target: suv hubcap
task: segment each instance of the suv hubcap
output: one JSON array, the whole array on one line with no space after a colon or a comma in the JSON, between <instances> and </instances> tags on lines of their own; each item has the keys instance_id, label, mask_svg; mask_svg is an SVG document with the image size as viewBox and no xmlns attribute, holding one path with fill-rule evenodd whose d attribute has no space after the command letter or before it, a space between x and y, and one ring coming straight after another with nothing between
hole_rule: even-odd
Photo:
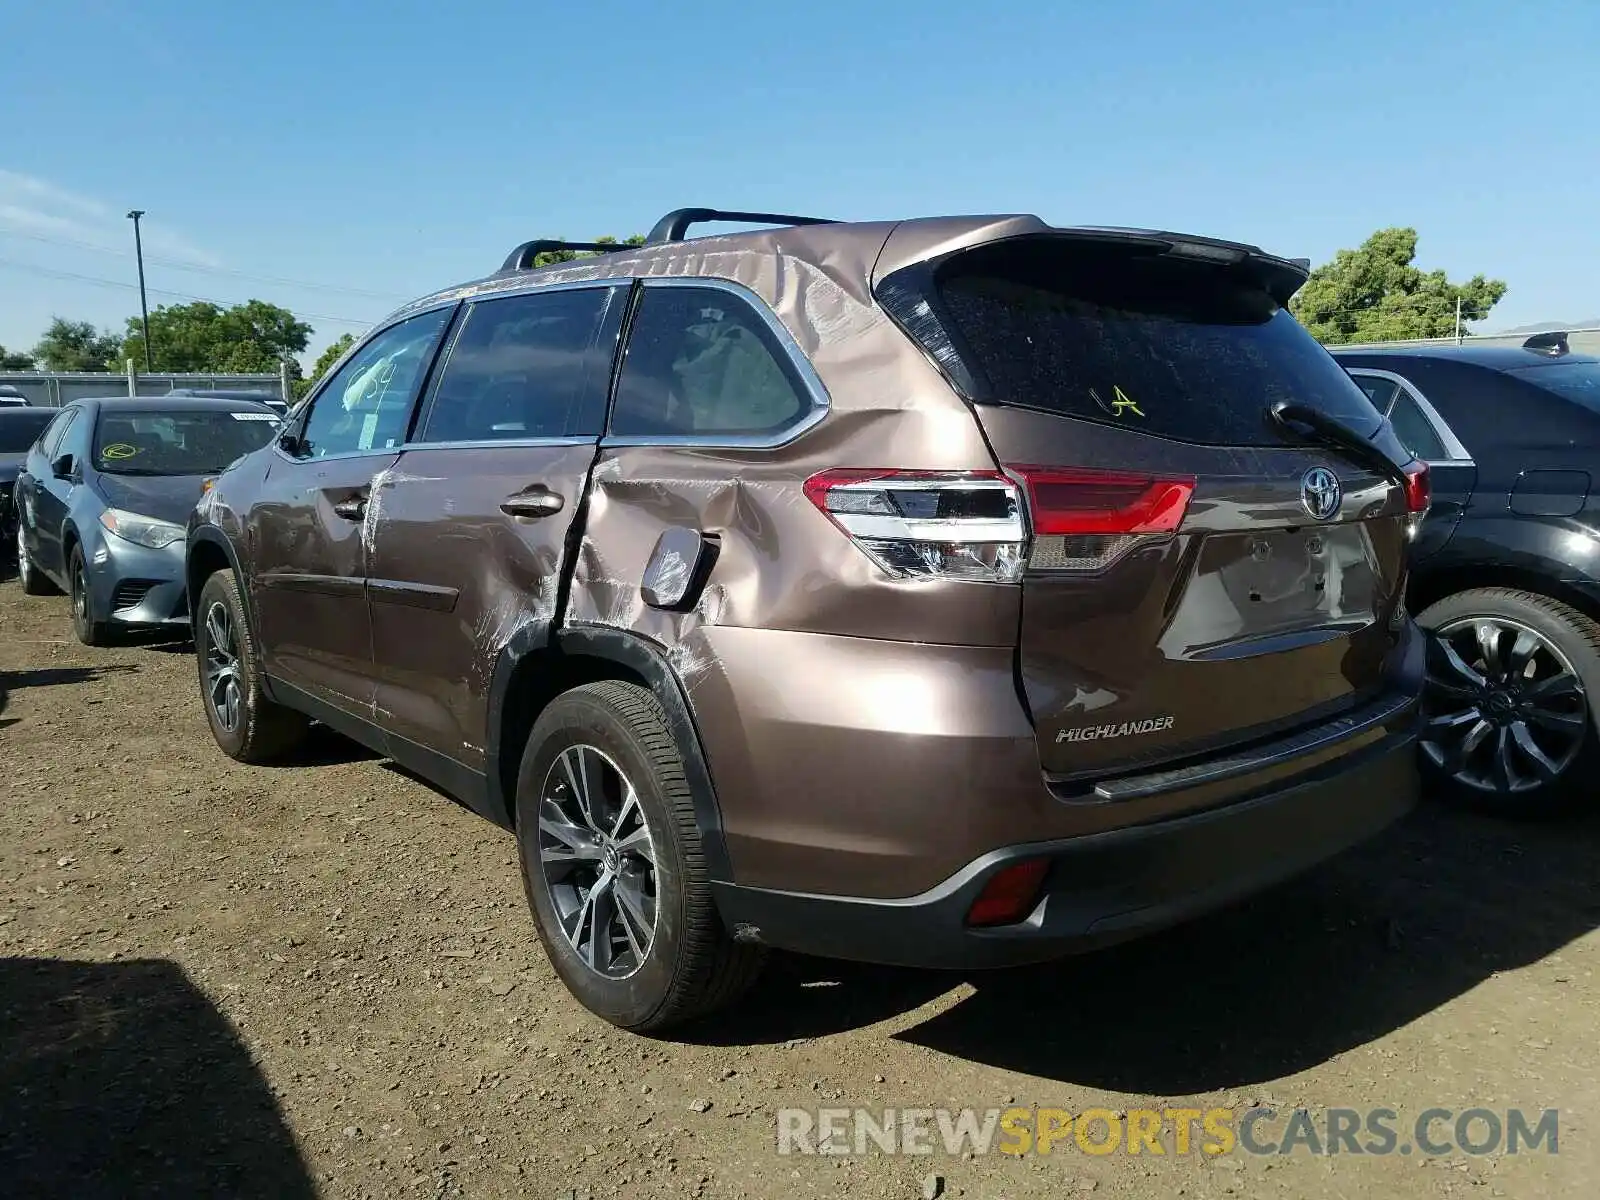
<instances>
[{"instance_id":1,"label":"suv hubcap","mask_svg":"<svg viewBox=\"0 0 1600 1200\"><path fill-rule=\"evenodd\" d=\"M19 580L25 584L31 573L31 568L25 543L25 536L19 519L19 524L16 536L16 555Z\"/></svg>"},{"instance_id":2,"label":"suv hubcap","mask_svg":"<svg viewBox=\"0 0 1600 1200\"><path fill-rule=\"evenodd\" d=\"M215 601L207 611L205 619L205 673L207 700L219 724L229 733L235 732L239 726L242 704L238 656L231 616L225 604Z\"/></svg>"},{"instance_id":3,"label":"suv hubcap","mask_svg":"<svg viewBox=\"0 0 1600 1200\"><path fill-rule=\"evenodd\" d=\"M1576 759L1589 724L1584 687L1569 662L1555 646L1529 627L1504 618L1470 617L1440 627L1429 639L1423 751L1431 762L1461 784L1482 791L1508 794L1530 791L1555 781Z\"/></svg>"},{"instance_id":4,"label":"suv hubcap","mask_svg":"<svg viewBox=\"0 0 1600 1200\"><path fill-rule=\"evenodd\" d=\"M564 749L546 776L541 790L538 842L541 869L564 937L591 969L610 978L625 978L638 970L650 952L657 916L657 877L654 845L637 793L615 762L593 746L579 744Z\"/></svg>"}]
</instances>

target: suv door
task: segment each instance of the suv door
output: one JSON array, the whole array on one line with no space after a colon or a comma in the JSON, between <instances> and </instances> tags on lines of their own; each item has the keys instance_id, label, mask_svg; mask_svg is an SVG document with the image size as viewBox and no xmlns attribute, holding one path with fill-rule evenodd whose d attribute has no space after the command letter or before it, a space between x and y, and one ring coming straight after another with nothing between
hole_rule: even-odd
<instances>
[{"instance_id":1,"label":"suv door","mask_svg":"<svg viewBox=\"0 0 1600 1200\"><path fill-rule=\"evenodd\" d=\"M36 568L59 583L64 580L65 568L61 535L72 485L70 477L56 477L53 465L81 411L79 406L71 406L64 410L47 428L28 456L26 475L18 480L19 517L30 560Z\"/></svg>"},{"instance_id":2,"label":"suv door","mask_svg":"<svg viewBox=\"0 0 1600 1200\"><path fill-rule=\"evenodd\" d=\"M1390 421L1396 436L1412 455L1428 464L1430 472L1431 505L1413 539L1409 554L1417 562L1438 552L1449 539L1471 499L1476 482L1477 468L1473 458L1444 420L1411 381L1394 372L1372 368L1351 367L1349 373Z\"/></svg>"},{"instance_id":3,"label":"suv door","mask_svg":"<svg viewBox=\"0 0 1600 1200\"><path fill-rule=\"evenodd\" d=\"M272 677L336 707L370 717L373 694L371 630L365 595L366 557L373 526L367 504L373 479L396 461L412 412L413 403L454 309L446 306L402 321L371 337L316 393L280 437L245 525L253 571L250 588L264 668Z\"/></svg>"},{"instance_id":4,"label":"suv door","mask_svg":"<svg viewBox=\"0 0 1600 1200\"><path fill-rule=\"evenodd\" d=\"M475 772L485 770L489 687L499 653L514 634L542 642L553 617L569 533L583 498L603 424L611 363L627 294L627 287L590 285L480 300L466 308L412 434L394 467L373 484L368 588L379 707L401 762L409 743ZM450 773L449 762L426 765Z\"/></svg>"}]
</instances>

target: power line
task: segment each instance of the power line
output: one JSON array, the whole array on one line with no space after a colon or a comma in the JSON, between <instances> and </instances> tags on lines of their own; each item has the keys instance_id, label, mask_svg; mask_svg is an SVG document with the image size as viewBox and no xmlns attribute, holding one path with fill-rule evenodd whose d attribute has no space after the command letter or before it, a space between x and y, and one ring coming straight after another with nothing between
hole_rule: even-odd
<instances>
[{"instance_id":1,"label":"power line","mask_svg":"<svg viewBox=\"0 0 1600 1200\"><path fill-rule=\"evenodd\" d=\"M217 275L316 291L334 292L399 303L407 298L395 293L388 293L274 276L260 275L226 268L146 254L145 261L188 272ZM56 238L0 227L0 234L44 244L90 250L98 253L127 257L128 251L76 239Z\"/></svg>"},{"instance_id":2,"label":"power line","mask_svg":"<svg viewBox=\"0 0 1600 1200\"><path fill-rule=\"evenodd\" d=\"M48 277L100 286L137 291L137 285L123 281L113 280L50 268L41 267L0 257L0 266ZM370 320L349 318L326 314L304 312L296 315L311 319L360 328L370 327L374 322ZM227 306L227 302L219 301L209 297L155 288L148 288L148 293L191 302L201 302Z\"/></svg>"}]
</instances>

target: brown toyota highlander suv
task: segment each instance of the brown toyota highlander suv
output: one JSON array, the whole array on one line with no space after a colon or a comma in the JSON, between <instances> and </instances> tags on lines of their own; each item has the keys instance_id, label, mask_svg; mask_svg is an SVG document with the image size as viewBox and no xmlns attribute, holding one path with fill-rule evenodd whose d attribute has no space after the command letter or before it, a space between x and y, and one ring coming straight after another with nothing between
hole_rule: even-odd
<instances>
[{"instance_id":1,"label":"brown toyota highlander suv","mask_svg":"<svg viewBox=\"0 0 1600 1200\"><path fill-rule=\"evenodd\" d=\"M551 964L586 1007L625 1028L655 1030L730 1001L754 976L767 946L882 963L967 968L1038 961L1168 925L1281 880L1379 830L1411 806L1423 646L1402 605L1408 538L1428 503L1428 479L1363 393L1284 308L1307 268L1247 245L1159 231L1053 227L1026 215L858 223L697 209L669 213L641 246L583 246L584 258L535 268L553 242L526 242L492 276L415 301L376 326L293 412L274 441L221 473L191 518L186 576L206 715L224 752L249 763L285 756L313 720L348 734L516 833L528 897ZM769 229L686 240L689 225L713 220Z\"/></svg>"}]
</instances>

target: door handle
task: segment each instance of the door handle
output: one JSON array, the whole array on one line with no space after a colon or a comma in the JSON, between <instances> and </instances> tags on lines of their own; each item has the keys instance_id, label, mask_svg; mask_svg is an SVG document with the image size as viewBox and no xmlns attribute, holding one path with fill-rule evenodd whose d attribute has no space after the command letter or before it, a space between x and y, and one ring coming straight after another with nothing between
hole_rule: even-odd
<instances>
[{"instance_id":1,"label":"door handle","mask_svg":"<svg viewBox=\"0 0 1600 1200\"><path fill-rule=\"evenodd\" d=\"M340 500L333 503L332 508L333 512L342 518L354 521L363 519L367 505L367 496L358 493Z\"/></svg>"},{"instance_id":2,"label":"door handle","mask_svg":"<svg viewBox=\"0 0 1600 1200\"><path fill-rule=\"evenodd\" d=\"M564 501L562 496L542 486L538 485L506 498L500 505L502 511L515 517L538 518L555 514L563 508Z\"/></svg>"}]
</instances>

